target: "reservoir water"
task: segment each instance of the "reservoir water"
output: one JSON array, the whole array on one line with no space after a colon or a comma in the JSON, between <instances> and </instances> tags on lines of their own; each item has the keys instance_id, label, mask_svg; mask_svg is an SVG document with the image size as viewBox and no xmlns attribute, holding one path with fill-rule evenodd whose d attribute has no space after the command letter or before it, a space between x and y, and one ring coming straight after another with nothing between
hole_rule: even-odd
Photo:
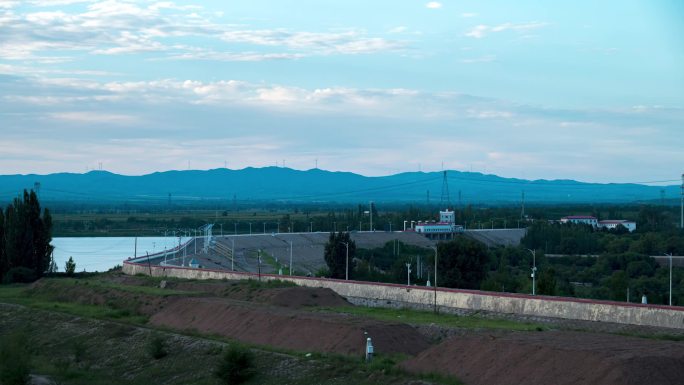
<instances>
[{"instance_id":1,"label":"reservoir water","mask_svg":"<svg viewBox=\"0 0 684 385\"><path fill-rule=\"evenodd\" d=\"M54 258L59 270L63 273L67 259L72 256L76 264L76 271L102 272L121 264L126 259L135 255L135 237L59 237L53 239L51 243L54 247ZM164 250L165 248L170 249L178 245L178 238L170 237L137 237L137 256L142 256L149 252L150 254ZM184 238L182 242L188 240Z\"/></svg>"}]
</instances>

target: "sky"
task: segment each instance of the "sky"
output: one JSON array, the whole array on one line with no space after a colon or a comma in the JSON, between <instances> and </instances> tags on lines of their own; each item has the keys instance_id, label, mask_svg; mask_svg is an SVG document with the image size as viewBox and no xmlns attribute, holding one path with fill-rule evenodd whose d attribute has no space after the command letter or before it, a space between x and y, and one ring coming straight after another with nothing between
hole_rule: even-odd
<instances>
[{"instance_id":1,"label":"sky","mask_svg":"<svg viewBox=\"0 0 684 385\"><path fill-rule=\"evenodd\" d=\"M527 179L573 179L592 182L652 182L676 184L684 168L684 3L676 0L543 2L539 1L400 1L252 0L248 1L0 0L0 174L83 172L99 168L129 176L171 170L283 166L298 169L317 168L375 176L414 171L463 170Z\"/></svg>"}]
</instances>

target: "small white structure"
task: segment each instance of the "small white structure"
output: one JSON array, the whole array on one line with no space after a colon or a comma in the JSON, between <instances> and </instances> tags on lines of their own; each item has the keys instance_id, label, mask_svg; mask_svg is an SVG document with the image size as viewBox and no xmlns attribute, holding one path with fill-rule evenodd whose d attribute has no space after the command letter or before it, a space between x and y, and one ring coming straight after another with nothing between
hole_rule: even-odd
<instances>
[{"instance_id":1,"label":"small white structure","mask_svg":"<svg viewBox=\"0 0 684 385\"><path fill-rule=\"evenodd\" d=\"M200 266L198 260L194 258L192 258L189 264L190 267L193 268L199 268Z\"/></svg>"},{"instance_id":2,"label":"small white structure","mask_svg":"<svg viewBox=\"0 0 684 385\"><path fill-rule=\"evenodd\" d=\"M576 216L567 216L560 219L561 224L562 223L585 224L590 225L594 227L598 226L598 219L592 216L586 216L578 215Z\"/></svg>"},{"instance_id":3,"label":"small white structure","mask_svg":"<svg viewBox=\"0 0 684 385\"><path fill-rule=\"evenodd\" d=\"M448 239L453 237L453 234L463 232L463 227L455 224L455 212L448 210L440 211L440 222L419 222L415 224L414 231L424 235L432 239Z\"/></svg>"},{"instance_id":4,"label":"small white structure","mask_svg":"<svg viewBox=\"0 0 684 385\"><path fill-rule=\"evenodd\" d=\"M370 337L367 337L366 344L366 354L365 359L366 357L366 362L371 362L374 354L374 347L372 343L372 341Z\"/></svg>"},{"instance_id":5,"label":"small white structure","mask_svg":"<svg viewBox=\"0 0 684 385\"><path fill-rule=\"evenodd\" d=\"M598 228L615 229L619 227L617 226L622 226L626 228L630 232L636 231L636 222L627 220L603 220L598 222Z\"/></svg>"}]
</instances>

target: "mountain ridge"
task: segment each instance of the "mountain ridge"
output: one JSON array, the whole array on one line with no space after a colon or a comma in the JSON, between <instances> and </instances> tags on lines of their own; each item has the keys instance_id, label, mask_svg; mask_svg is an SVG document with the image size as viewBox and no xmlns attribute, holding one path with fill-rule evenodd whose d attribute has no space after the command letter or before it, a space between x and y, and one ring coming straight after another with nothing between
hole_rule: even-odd
<instances>
[{"instance_id":1,"label":"mountain ridge","mask_svg":"<svg viewBox=\"0 0 684 385\"><path fill-rule=\"evenodd\" d=\"M316 168L307 170L271 166L261 168L249 167L237 170L222 168L206 170L179 170L159 171L144 175L132 176L97 170L81 173L26 174L0 175L0 199L11 199L24 189L31 189L38 182L42 199L59 201L118 202L145 202L162 204L170 199L177 201L218 200L345 203L371 200L381 202L441 202L443 172L412 171L385 176L367 176L345 171L329 171ZM501 177L496 175L454 170L447 170L450 203L457 204L459 195L462 203L506 203L519 202L524 190L526 202L539 203L622 203L660 199L662 189L669 198L678 196L679 185L654 186L632 183L602 183L584 182L567 179L543 179L531 180Z\"/></svg>"}]
</instances>

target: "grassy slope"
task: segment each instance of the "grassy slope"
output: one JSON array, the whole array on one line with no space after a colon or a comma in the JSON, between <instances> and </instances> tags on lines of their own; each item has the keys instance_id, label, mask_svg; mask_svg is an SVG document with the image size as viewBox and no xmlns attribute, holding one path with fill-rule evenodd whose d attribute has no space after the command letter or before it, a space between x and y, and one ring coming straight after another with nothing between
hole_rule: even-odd
<instances>
[{"instance_id":1,"label":"grassy slope","mask_svg":"<svg viewBox=\"0 0 684 385\"><path fill-rule=\"evenodd\" d=\"M86 279L49 279L47 289L33 289L29 286L0 286L0 336L21 331L30 337L33 372L50 376L65 384L148 384L153 383L184 384L213 384L218 383L212 372L220 357L220 351L228 343L236 343L222 337L202 335L189 331L154 330L146 325L147 318L130 310L135 306L124 306L115 301L97 305L64 301L63 293L74 293L74 288L80 286L92 291L112 294L118 290L141 295L139 301L150 295L189 295L185 292L164 290L149 286L122 286L105 281L96 276ZM431 383L458 384L458 380L436 376L414 376L397 369L395 365L401 357L380 357L371 365L366 365L357 357L315 354L309 358L302 352L286 352L266 347L252 347L257 356L257 377L250 383L271 384L304 384L319 383L342 384L400 384L422 379ZM169 355L159 360L152 359L146 351L152 333L160 333L167 342ZM246 281L245 285L255 286L259 284Z\"/></svg>"},{"instance_id":2,"label":"grassy slope","mask_svg":"<svg viewBox=\"0 0 684 385\"><path fill-rule=\"evenodd\" d=\"M327 311L344 313L367 317L392 322L401 322L411 324L436 324L442 326L457 328L500 329L519 331L540 331L548 329L548 327L540 324L519 322L511 320L491 318L486 318L475 316L458 316L456 315L406 309L355 307L346 307L344 308L321 308L320 311Z\"/></svg>"}]
</instances>

